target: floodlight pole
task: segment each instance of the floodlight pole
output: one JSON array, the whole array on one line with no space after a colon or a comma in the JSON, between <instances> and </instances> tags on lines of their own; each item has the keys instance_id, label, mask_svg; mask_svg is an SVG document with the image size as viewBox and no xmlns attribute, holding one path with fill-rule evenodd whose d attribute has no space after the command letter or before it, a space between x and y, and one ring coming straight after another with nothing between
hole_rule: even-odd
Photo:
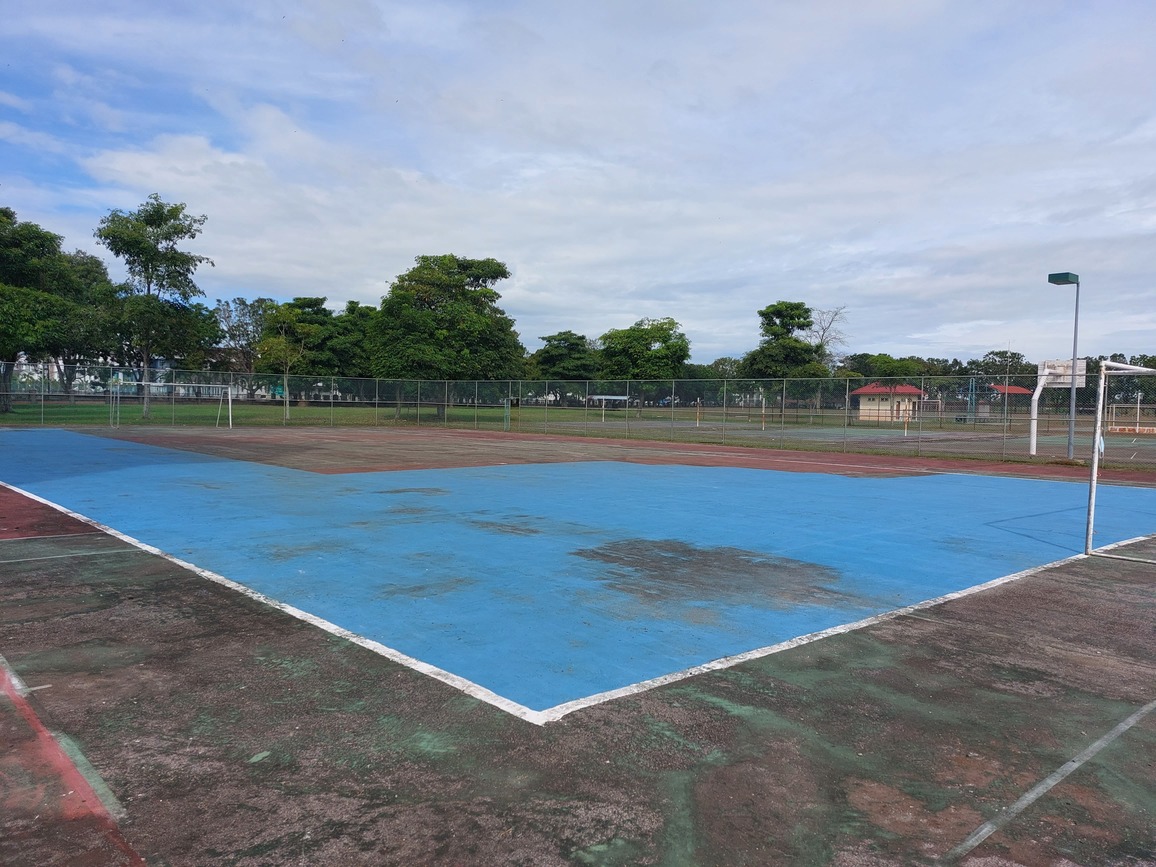
<instances>
[{"instance_id":1,"label":"floodlight pole","mask_svg":"<svg viewBox=\"0 0 1156 867\"><path fill-rule=\"evenodd\" d=\"M1070 413L1068 443L1068 460L1074 459L1074 441L1075 435L1077 398L1076 398L1078 339L1079 302L1080 286L1078 276L1075 282L1076 289L1075 294L1074 323L1072 361L1072 376L1070 392Z\"/></svg>"},{"instance_id":2,"label":"floodlight pole","mask_svg":"<svg viewBox=\"0 0 1156 867\"><path fill-rule=\"evenodd\" d=\"M1074 447L1076 416L1076 382L1078 347L1079 293L1080 285L1079 275L1070 272L1050 273L1048 279L1049 283L1056 285L1069 285L1074 284L1076 287L1071 377L1070 398L1070 406L1067 457L1071 461L1074 457Z\"/></svg>"}]
</instances>

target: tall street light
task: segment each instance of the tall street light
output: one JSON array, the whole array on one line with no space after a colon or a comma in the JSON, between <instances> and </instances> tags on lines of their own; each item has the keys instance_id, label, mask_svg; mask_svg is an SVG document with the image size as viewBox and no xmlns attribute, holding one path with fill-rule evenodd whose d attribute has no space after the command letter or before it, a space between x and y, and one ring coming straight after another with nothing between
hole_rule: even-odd
<instances>
[{"instance_id":1,"label":"tall street light","mask_svg":"<svg viewBox=\"0 0 1156 867\"><path fill-rule=\"evenodd\" d=\"M1070 461L1074 456L1074 447L1076 416L1076 386L1079 304L1079 291L1080 281L1078 275L1070 272L1050 273L1048 277L1049 284L1060 285L1069 285L1074 284L1076 288L1071 377L1070 400L1070 411L1067 456Z\"/></svg>"}]
</instances>

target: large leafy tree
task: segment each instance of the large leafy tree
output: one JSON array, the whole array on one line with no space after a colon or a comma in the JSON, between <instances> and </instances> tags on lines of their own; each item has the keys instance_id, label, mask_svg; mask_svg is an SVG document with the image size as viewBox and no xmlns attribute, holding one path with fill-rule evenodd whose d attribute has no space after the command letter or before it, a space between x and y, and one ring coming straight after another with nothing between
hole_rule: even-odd
<instances>
[{"instance_id":1,"label":"large leafy tree","mask_svg":"<svg viewBox=\"0 0 1156 867\"><path fill-rule=\"evenodd\" d=\"M815 325L810 307L801 302L778 301L758 311L762 338L758 347L744 356L739 371L741 377L751 379L828 376L829 372L823 362L826 353L821 343L810 343L804 337Z\"/></svg>"},{"instance_id":2,"label":"large leafy tree","mask_svg":"<svg viewBox=\"0 0 1156 867\"><path fill-rule=\"evenodd\" d=\"M12 411L11 384L14 365L21 354L31 358L45 358L56 354L68 343L82 323L97 319L95 311L83 309L79 302L93 300L84 296L82 272L89 262L80 258L84 254L62 254L60 236L46 230L34 223L18 220L15 211L10 208L0 208L0 412Z\"/></svg>"},{"instance_id":3,"label":"large leafy tree","mask_svg":"<svg viewBox=\"0 0 1156 867\"><path fill-rule=\"evenodd\" d=\"M501 295L493 288L496 283L511 276L505 264L492 258L472 259L448 255L416 257L415 266L396 279L382 302L374 327L375 337L372 364L375 375L392 379L457 380L515 379L524 374L526 353L514 328L514 322L498 305Z\"/></svg>"},{"instance_id":4,"label":"large leafy tree","mask_svg":"<svg viewBox=\"0 0 1156 867\"><path fill-rule=\"evenodd\" d=\"M22 287L15 287L0 283L0 414L12 411L12 376L16 361L21 354L36 355L51 343L56 323L68 317L73 311L70 303L52 294Z\"/></svg>"},{"instance_id":5,"label":"large leafy tree","mask_svg":"<svg viewBox=\"0 0 1156 867\"><path fill-rule=\"evenodd\" d=\"M599 360L597 351L588 338L572 331L568 330L538 338L545 342L543 346L532 354L530 359L536 369L536 375L546 380L571 381L583 381L592 379L597 375Z\"/></svg>"},{"instance_id":6,"label":"large leafy tree","mask_svg":"<svg viewBox=\"0 0 1156 867\"><path fill-rule=\"evenodd\" d=\"M643 318L625 329L612 329L600 337L601 376L606 379L661 380L682 378L690 353L690 343L677 321L669 317L660 319Z\"/></svg>"},{"instance_id":7,"label":"large leafy tree","mask_svg":"<svg viewBox=\"0 0 1156 867\"><path fill-rule=\"evenodd\" d=\"M197 368L205 366L210 350L220 342L221 333L217 318L211 309L200 303L183 304L171 299L163 299L153 295L139 295L131 292L120 297L113 316L112 327L118 342L115 358L121 365L139 369L145 366L156 356L170 360L175 368ZM146 355L146 345L152 356Z\"/></svg>"},{"instance_id":8,"label":"large leafy tree","mask_svg":"<svg viewBox=\"0 0 1156 867\"><path fill-rule=\"evenodd\" d=\"M284 304L275 306L268 311L265 318L265 335L258 345L258 370L276 372L282 375L283 419L288 422L290 415L290 400L289 377L294 368L303 362L310 352L309 346L317 340L324 326L309 321L305 312L299 307Z\"/></svg>"},{"instance_id":9,"label":"large leafy tree","mask_svg":"<svg viewBox=\"0 0 1156 867\"><path fill-rule=\"evenodd\" d=\"M339 376L344 377L339 387L342 392L352 394L363 400L372 400L376 395L376 384L367 380L373 377L373 362L371 350L378 312L376 307L349 300L344 309L333 317L331 331L328 342Z\"/></svg>"},{"instance_id":10,"label":"large leafy tree","mask_svg":"<svg viewBox=\"0 0 1156 867\"><path fill-rule=\"evenodd\" d=\"M311 296L307 297L297 297L285 303L284 307L297 312L299 324L311 326L305 354L297 365L297 372L302 375L329 377L345 373L351 375L343 364L354 359L356 353L347 339L348 323L343 320L344 314L336 315L326 304L328 299L324 297ZM352 302L357 307L362 306Z\"/></svg>"},{"instance_id":11,"label":"large leafy tree","mask_svg":"<svg viewBox=\"0 0 1156 867\"><path fill-rule=\"evenodd\" d=\"M249 300L239 296L231 300L217 300L214 310L221 333L221 367L250 379L255 372L258 356L258 345L264 336L266 315L277 305L273 300L265 298Z\"/></svg>"},{"instance_id":12,"label":"large leafy tree","mask_svg":"<svg viewBox=\"0 0 1156 867\"><path fill-rule=\"evenodd\" d=\"M1026 375L1035 375L1038 371L1037 366L1027 361L1023 354L1006 350L995 350L987 352L981 359L973 359L966 364L966 372L991 377Z\"/></svg>"},{"instance_id":13,"label":"large leafy tree","mask_svg":"<svg viewBox=\"0 0 1156 867\"><path fill-rule=\"evenodd\" d=\"M143 395L143 417L149 417L149 369L163 342L168 353L186 354L191 347L181 346L174 339L173 323L165 322L166 311L177 317L185 313L193 298L204 294L192 279L199 266L213 263L209 258L182 250L179 245L198 237L208 217L188 215L184 203L166 203L155 192L136 210L128 212L115 209L102 219L94 234L97 241L125 263L129 278L125 294L151 300L126 304L126 313L142 317L124 332L131 335L134 342L132 354L139 360Z\"/></svg>"},{"instance_id":14,"label":"large leafy tree","mask_svg":"<svg viewBox=\"0 0 1156 867\"><path fill-rule=\"evenodd\" d=\"M929 374L929 365L927 360L914 356L896 358L886 353L857 353L844 357L841 370L854 373L866 378L876 379L887 378L910 378Z\"/></svg>"},{"instance_id":15,"label":"large leafy tree","mask_svg":"<svg viewBox=\"0 0 1156 867\"><path fill-rule=\"evenodd\" d=\"M62 254L54 293L67 302L50 325L42 348L45 356L53 360L64 394L71 394L78 366L96 359L105 359L114 352L117 287L111 282L104 261L80 250Z\"/></svg>"}]
</instances>

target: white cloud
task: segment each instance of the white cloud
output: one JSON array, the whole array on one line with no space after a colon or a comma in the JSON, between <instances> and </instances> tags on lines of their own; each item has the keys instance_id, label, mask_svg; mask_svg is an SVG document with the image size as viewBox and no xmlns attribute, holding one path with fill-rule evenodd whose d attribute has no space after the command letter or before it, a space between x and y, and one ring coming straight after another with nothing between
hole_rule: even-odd
<instances>
[{"instance_id":1,"label":"white cloud","mask_svg":"<svg viewBox=\"0 0 1156 867\"><path fill-rule=\"evenodd\" d=\"M991 2L731 3L711 6L690 2L552 4L520 0L487 3L313 2L204 5L177 13L163 6L57 4L14 17L0 34L0 47L37 52L46 78L8 87L12 109L35 105L38 123L0 125L0 137L18 150L63 153L81 173L21 157L4 189L18 190L54 230L95 222L110 207L133 207L153 190L210 217L198 248L218 263L200 279L210 296L319 294L374 303L416 254L445 252L501 258L515 275L501 290L525 340L568 328L593 336L645 316L673 316L685 325L699 362L741 353L757 342L757 309L781 298L847 309L850 349L967 357L1009 345L1033 358L1063 346L1068 299L1053 304L1042 276L1057 268L1081 271L1100 294L1081 319L1090 353L1156 351L1139 311L1156 308L1147 272L1156 208L1156 62L1146 45L1156 12L1131 4L1048 12Z\"/></svg>"},{"instance_id":2,"label":"white cloud","mask_svg":"<svg viewBox=\"0 0 1156 867\"><path fill-rule=\"evenodd\" d=\"M27 113L32 110L32 103L28 100L4 91L0 91L0 105L15 109L22 112Z\"/></svg>"},{"instance_id":3,"label":"white cloud","mask_svg":"<svg viewBox=\"0 0 1156 867\"><path fill-rule=\"evenodd\" d=\"M0 141L4 141L25 149L54 153L63 153L67 149L64 142L49 134L29 129L24 126L0 120Z\"/></svg>"}]
</instances>

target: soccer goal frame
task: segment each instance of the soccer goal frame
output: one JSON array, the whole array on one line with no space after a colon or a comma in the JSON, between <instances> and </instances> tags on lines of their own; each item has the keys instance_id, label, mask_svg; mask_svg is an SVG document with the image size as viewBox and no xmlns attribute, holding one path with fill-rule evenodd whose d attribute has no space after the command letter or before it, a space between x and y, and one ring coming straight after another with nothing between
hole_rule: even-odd
<instances>
[{"instance_id":1,"label":"soccer goal frame","mask_svg":"<svg viewBox=\"0 0 1156 867\"><path fill-rule=\"evenodd\" d=\"M1115 375L1141 374L1156 375L1156 369L1105 360L1100 362L1096 404L1094 433L1093 438L1085 542L1085 554L1090 555L1094 554L1093 538L1097 487L1100 459L1104 449L1104 434L1105 400L1108 378ZM1115 556L1102 554L1098 556Z\"/></svg>"}]
</instances>

